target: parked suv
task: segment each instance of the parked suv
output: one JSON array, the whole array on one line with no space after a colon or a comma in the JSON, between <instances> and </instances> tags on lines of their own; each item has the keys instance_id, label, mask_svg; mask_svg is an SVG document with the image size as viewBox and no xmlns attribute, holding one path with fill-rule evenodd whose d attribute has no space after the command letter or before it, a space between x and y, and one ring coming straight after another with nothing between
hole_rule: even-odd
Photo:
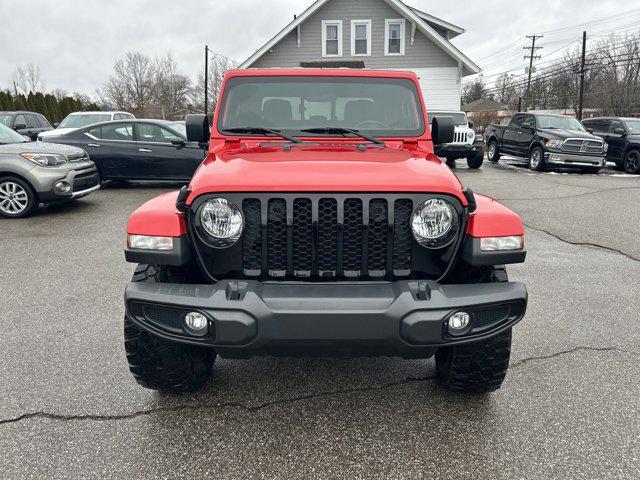
<instances>
[{"instance_id":1,"label":"parked suv","mask_svg":"<svg viewBox=\"0 0 640 480\"><path fill-rule=\"evenodd\" d=\"M127 112L121 112L117 111L109 112L89 111L91 112L79 112L71 113L57 125L55 129L38 135L38 141L45 141L50 138L66 134L89 125L101 122L116 120L124 120L135 119L134 115Z\"/></svg>"},{"instance_id":2,"label":"parked suv","mask_svg":"<svg viewBox=\"0 0 640 480\"><path fill-rule=\"evenodd\" d=\"M24 137L0 123L0 217L13 218L23 218L33 213L40 203L54 203L84 197L100 188L100 180L96 167L84 150L75 147L27 141Z\"/></svg>"},{"instance_id":3,"label":"parked suv","mask_svg":"<svg viewBox=\"0 0 640 480\"><path fill-rule=\"evenodd\" d=\"M469 168L476 169L481 167L484 159L484 143L482 135L477 135L471 127L466 115L464 112L456 111L436 111L428 113L429 123L436 117L452 117L455 127L454 140L450 143L442 145L435 145L435 154L440 157L444 157L449 162L453 162L458 159L466 159Z\"/></svg>"},{"instance_id":4,"label":"parked suv","mask_svg":"<svg viewBox=\"0 0 640 480\"><path fill-rule=\"evenodd\" d=\"M522 113L514 116L507 126L491 125L487 128L485 135L488 147L488 159L493 162L498 162L502 154L507 154L528 159L529 169L536 171L542 171L551 166L575 167L587 172L596 173L605 165L605 157L608 147L602 139L587 132L580 122L574 118L560 115Z\"/></svg>"},{"instance_id":5,"label":"parked suv","mask_svg":"<svg viewBox=\"0 0 640 480\"><path fill-rule=\"evenodd\" d=\"M610 161L615 162L618 167L628 173L635 174L640 173L640 119L633 118L607 117L605 118L593 118L585 120L582 122L587 130L605 140L608 146L608 150L606 159Z\"/></svg>"},{"instance_id":6,"label":"parked suv","mask_svg":"<svg viewBox=\"0 0 640 480\"><path fill-rule=\"evenodd\" d=\"M524 317L528 295L524 284L509 281L504 265L525 261L523 224L518 216L499 202L468 190L433 152L433 143L451 143L455 129L450 117L434 118L430 129L417 77L414 73L342 69L254 70L231 71L225 76L211 132L205 115L187 116L188 140L209 143L209 154L186 188L151 199L131 215L127 228L126 260L139 265L125 292L125 346L131 372L143 387L182 392L199 388L210 378L214 357L245 358L257 355L352 355L428 358L435 355L438 380L445 388L478 393L499 389L508 369L513 326Z\"/></svg>"},{"instance_id":7,"label":"parked suv","mask_svg":"<svg viewBox=\"0 0 640 480\"><path fill-rule=\"evenodd\" d=\"M32 140L36 140L38 134L54 129L43 115L34 112L22 111L0 111L0 123L14 130L20 134L30 138Z\"/></svg>"}]
</instances>

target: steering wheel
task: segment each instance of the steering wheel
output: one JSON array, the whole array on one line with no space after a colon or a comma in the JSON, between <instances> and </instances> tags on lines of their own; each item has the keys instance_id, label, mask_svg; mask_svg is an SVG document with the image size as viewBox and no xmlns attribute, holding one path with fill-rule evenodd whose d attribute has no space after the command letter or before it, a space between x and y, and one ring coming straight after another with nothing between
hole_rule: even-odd
<instances>
[{"instance_id":1,"label":"steering wheel","mask_svg":"<svg viewBox=\"0 0 640 480\"><path fill-rule=\"evenodd\" d=\"M368 126L373 129L380 128L380 129L384 129L387 127L383 123L375 120L366 120L356 124L356 129L365 128Z\"/></svg>"}]
</instances>

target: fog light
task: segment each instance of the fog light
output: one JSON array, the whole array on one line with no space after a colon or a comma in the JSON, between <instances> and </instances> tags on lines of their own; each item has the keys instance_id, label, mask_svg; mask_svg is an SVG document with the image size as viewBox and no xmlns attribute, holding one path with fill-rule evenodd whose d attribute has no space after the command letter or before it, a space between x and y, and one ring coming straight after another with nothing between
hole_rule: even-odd
<instances>
[{"instance_id":1,"label":"fog light","mask_svg":"<svg viewBox=\"0 0 640 480\"><path fill-rule=\"evenodd\" d=\"M54 187L57 192L62 193L66 193L70 192L71 188L71 186L68 182L64 181L60 181L55 183Z\"/></svg>"},{"instance_id":2,"label":"fog light","mask_svg":"<svg viewBox=\"0 0 640 480\"><path fill-rule=\"evenodd\" d=\"M188 330L197 335L203 335L207 333L209 325L208 318L202 314L198 312L190 312L185 315L185 324Z\"/></svg>"},{"instance_id":3,"label":"fog light","mask_svg":"<svg viewBox=\"0 0 640 480\"><path fill-rule=\"evenodd\" d=\"M463 332L468 326L470 322L470 315L466 312L456 312L449 317L448 322L448 326L450 333L455 334L459 334Z\"/></svg>"}]
</instances>

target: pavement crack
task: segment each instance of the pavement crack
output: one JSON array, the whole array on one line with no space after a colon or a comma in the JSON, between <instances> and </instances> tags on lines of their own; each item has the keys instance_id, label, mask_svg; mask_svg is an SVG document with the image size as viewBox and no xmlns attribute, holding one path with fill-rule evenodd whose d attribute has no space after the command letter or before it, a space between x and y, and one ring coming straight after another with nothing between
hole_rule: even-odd
<instances>
[{"instance_id":1,"label":"pavement crack","mask_svg":"<svg viewBox=\"0 0 640 480\"><path fill-rule=\"evenodd\" d=\"M596 347L578 346L571 349L558 352L552 354L528 357L514 363L509 366L509 370L516 369L525 365L528 363L536 361L553 359L567 355L585 351L588 352L615 352L638 356L640 353L630 350L628 350L613 346L609 347Z\"/></svg>"},{"instance_id":2,"label":"pavement crack","mask_svg":"<svg viewBox=\"0 0 640 480\"><path fill-rule=\"evenodd\" d=\"M435 376L411 377L400 380L379 385L332 390L273 400L253 405L249 405L238 402L224 402L205 404L181 405L151 408L118 415L103 415L91 414L81 415L59 414L41 411L26 413L19 416L0 420L0 426L37 418L42 418L57 421L110 421L127 420L163 412L176 413L186 411L209 410L233 408L251 412L255 412L275 405L295 403L318 398L353 393L384 390L405 384L420 383L435 380Z\"/></svg>"},{"instance_id":3,"label":"pavement crack","mask_svg":"<svg viewBox=\"0 0 640 480\"><path fill-rule=\"evenodd\" d=\"M610 247L594 243L588 242L574 242L566 239L547 230L530 225L525 223L525 227L529 228L536 231L546 234L564 243L569 244L575 246L584 246L597 248L605 250L611 252L619 254L631 260L635 261L640 262L640 258L634 256L615 248Z\"/></svg>"},{"instance_id":4,"label":"pavement crack","mask_svg":"<svg viewBox=\"0 0 640 480\"><path fill-rule=\"evenodd\" d=\"M640 187L615 187L606 189L598 190L563 196L558 196L554 197L550 196L547 196L543 198L539 197L527 198L501 198L497 200L502 201L550 201L575 198L592 195L607 192L619 190L631 190L640 189ZM591 187L582 186L576 185L572 185L555 182L549 182L552 183L577 188L593 188Z\"/></svg>"}]
</instances>

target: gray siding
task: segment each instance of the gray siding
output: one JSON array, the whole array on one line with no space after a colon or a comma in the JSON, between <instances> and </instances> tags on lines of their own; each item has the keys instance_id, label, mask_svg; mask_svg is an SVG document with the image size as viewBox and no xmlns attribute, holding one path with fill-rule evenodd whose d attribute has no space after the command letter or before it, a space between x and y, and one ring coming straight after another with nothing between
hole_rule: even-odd
<instances>
[{"instance_id":1,"label":"gray siding","mask_svg":"<svg viewBox=\"0 0 640 480\"><path fill-rule=\"evenodd\" d=\"M403 18L400 14L390 7L383 0L331 0L301 25L301 45L297 47L297 33L295 29L276 45L250 66L255 68L292 67L299 67L301 62L326 60L331 61L347 60L364 61L367 68L390 69L410 69L434 67L457 67L457 62L419 31L416 31L414 44L411 46L411 22L406 19L405 36L405 56L384 56L385 19ZM322 57L321 20L343 20L343 57ZM351 20L372 19L372 56L351 57Z\"/></svg>"}]
</instances>

